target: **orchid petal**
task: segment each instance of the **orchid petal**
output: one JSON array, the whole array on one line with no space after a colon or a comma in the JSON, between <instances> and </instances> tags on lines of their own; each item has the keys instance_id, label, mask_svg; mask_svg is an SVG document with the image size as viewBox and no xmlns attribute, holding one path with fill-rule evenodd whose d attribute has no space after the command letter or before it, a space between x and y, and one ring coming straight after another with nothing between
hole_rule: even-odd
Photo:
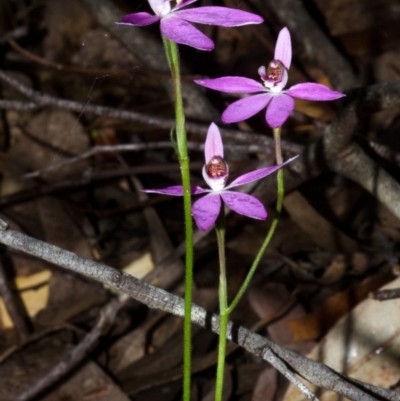
<instances>
[{"instance_id":1,"label":"orchid petal","mask_svg":"<svg viewBox=\"0 0 400 401\"><path fill-rule=\"evenodd\" d=\"M183 196L183 186L178 185L176 186L172 186L160 189L143 189L142 192L149 193L153 193L169 195L174 196ZM208 191L200 187L196 186L192 186L191 189L191 194L194 195L202 194L208 192Z\"/></svg>"},{"instance_id":2,"label":"orchid petal","mask_svg":"<svg viewBox=\"0 0 400 401\"><path fill-rule=\"evenodd\" d=\"M295 106L295 102L293 98L287 95L281 93L274 96L271 101L267 108L266 113L266 120L269 126L273 128L277 128L283 125L283 124L287 119L293 110Z\"/></svg>"},{"instance_id":3,"label":"orchid petal","mask_svg":"<svg viewBox=\"0 0 400 401\"><path fill-rule=\"evenodd\" d=\"M230 93L253 93L262 91L266 91L262 84L252 79L242 77L230 76L213 79L200 79L193 81L196 83L207 88L223 92Z\"/></svg>"},{"instance_id":4,"label":"orchid petal","mask_svg":"<svg viewBox=\"0 0 400 401\"><path fill-rule=\"evenodd\" d=\"M205 143L204 151L205 157L205 162L207 165L212 157L216 156L220 156L222 159L224 156L224 152L222 140L220 132L218 127L215 123L211 123L210 127L209 127Z\"/></svg>"},{"instance_id":5,"label":"orchid petal","mask_svg":"<svg viewBox=\"0 0 400 401\"><path fill-rule=\"evenodd\" d=\"M199 1L197 0L184 0L177 4L176 5L172 10L172 12L174 12L193 3Z\"/></svg>"},{"instance_id":6,"label":"orchid petal","mask_svg":"<svg viewBox=\"0 0 400 401\"><path fill-rule=\"evenodd\" d=\"M276 165L263 168L244 174L235 179L232 183L228 185L225 189L229 189L255 181L265 177L273 173L292 161L299 156L296 156L279 165Z\"/></svg>"},{"instance_id":7,"label":"orchid petal","mask_svg":"<svg viewBox=\"0 0 400 401\"><path fill-rule=\"evenodd\" d=\"M253 24L258 24L263 22L263 18L255 14L236 9L214 6L205 6L192 9L184 10L177 13L180 18L196 23L213 25L225 27L232 27Z\"/></svg>"},{"instance_id":8,"label":"orchid petal","mask_svg":"<svg viewBox=\"0 0 400 401\"><path fill-rule=\"evenodd\" d=\"M173 14L161 19L161 31L167 38L176 43L190 46L196 48L200 50L207 50L205 51L213 50L214 46L213 41L189 23L178 17Z\"/></svg>"},{"instance_id":9,"label":"orchid petal","mask_svg":"<svg viewBox=\"0 0 400 401\"><path fill-rule=\"evenodd\" d=\"M222 192L221 196L223 200L231 209L240 214L249 217L257 219L264 220L267 218L267 212L264 206L258 199L251 195L238 192Z\"/></svg>"},{"instance_id":10,"label":"orchid petal","mask_svg":"<svg viewBox=\"0 0 400 401\"><path fill-rule=\"evenodd\" d=\"M231 104L226 108L221 117L222 120L225 124L238 122L243 121L251 117L267 106L271 99L271 95L267 93L262 93L264 94L253 95L239 100Z\"/></svg>"},{"instance_id":11,"label":"orchid petal","mask_svg":"<svg viewBox=\"0 0 400 401\"><path fill-rule=\"evenodd\" d=\"M207 231L214 224L220 212L221 207L221 203L220 194L211 193L195 201L192 206L192 214L195 221L200 230Z\"/></svg>"},{"instance_id":12,"label":"orchid petal","mask_svg":"<svg viewBox=\"0 0 400 401\"><path fill-rule=\"evenodd\" d=\"M170 0L148 0L150 7L152 8L156 15L160 16L164 16L170 13L171 9L171 7Z\"/></svg>"},{"instance_id":13,"label":"orchid petal","mask_svg":"<svg viewBox=\"0 0 400 401\"><path fill-rule=\"evenodd\" d=\"M125 15L120 21L116 22L116 24L120 25L141 26L146 26L154 23L160 20L160 16L154 16L146 12L137 12L139 13L134 13Z\"/></svg>"},{"instance_id":14,"label":"orchid petal","mask_svg":"<svg viewBox=\"0 0 400 401\"><path fill-rule=\"evenodd\" d=\"M289 31L285 26L279 33L275 48L274 59L280 61L288 71L289 67L290 68L292 56L292 52L291 39Z\"/></svg>"},{"instance_id":15,"label":"orchid petal","mask_svg":"<svg viewBox=\"0 0 400 401\"><path fill-rule=\"evenodd\" d=\"M337 99L345 96L345 94L335 91L321 84L313 83L302 83L293 86L286 91L287 94L296 98L308 100L321 101L328 101Z\"/></svg>"}]
</instances>

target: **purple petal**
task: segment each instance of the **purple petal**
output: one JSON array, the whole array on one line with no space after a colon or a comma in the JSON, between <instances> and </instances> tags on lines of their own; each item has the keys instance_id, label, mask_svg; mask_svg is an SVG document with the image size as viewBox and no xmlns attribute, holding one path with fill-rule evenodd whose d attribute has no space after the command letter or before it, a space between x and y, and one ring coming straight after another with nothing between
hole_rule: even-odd
<instances>
[{"instance_id":1,"label":"purple petal","mask_svg":"<svg viewBox=\"0 0 400 401\"><path fill-rule=\"evenodd\" d=\"M212 193L205 196L193 203L192 208L192 214L195 221L200 230L207 231L214 224L220 212L221 206L221 202L220 195Z\"/></svg>"},{"instance_id":2,"label":"purple petal","mask_svg":"<svg viewBox=\"0 0 400 401\"><path fill-rule=\"evenodd\" d=\"M214 6L205 6L192 9L184 10L177 13L182 18L189 21L197 23L221 26L224 27L228 27L241 26L251 24L258 24L263 22L263 19L259 16L255 14L231 8Z\"/></svg>"},{"instance_id":3,"label":"purple petal","mask_svg":"<svg viewBox=\"0 0 400 401\"><path fill-rule=\"evenodd\" d=\"M190 46L196 48L200 50L207 50L205 51L213 50L214 46L213 41L189 23L176 16L172 14L168 16L161 19L161 30L165 37L176 43Z\"/></svg>"},{"instance_id":4,"label":"purple petal","mask_svg":"<svg viewBox=\"0 0 400 401\"><path fill-rule=\"evenodd\" d=\"M143 189L142 192L162 194L174 196L183 196L183 187L179 185L177 186L172 186L160 189ZM191 194L194 195L202 194L208 192L208 191L200 187L195 186L191 186Z\"/></svg>"},{"instance_id":5,"label":"purple petal","mask_svg":"<svg viewBox=\"0 0 400 401\"><path fill-rule=\"evenodd\" d=\"M207 165L212 157L217 156L224 157L224 152L222 140L221 135L219 129L215 123L212 123L209 128L208 131L205 143L204 154L205 152L205 162Z\"/></svg>"},{"instance_id":6,"label":"purple petal","mask_svg":"<svg viewBox=\"0 0 400 401\"><path fill-rule=\"evenodd\" d=\"M224 189L229 189L255 181L265 177L271 174L297 158L299 156L296 156L279 165L270 166L265 168L258 169L254 171L244 174L235 179L232 183Z\"/></svg>"},{"instance_id":7,"label":"purple petal","mask_svg":"<svg viewBox=\"0 0 400 401\"><path fill-rule=\"evenodd\" d=\"M282 126L289 116L293 110L295 106L295 102L293 98L287 95L283 94L276 94L272 99L266 110L266 121L270 127L275 128Z\"/></svg>"},{"instance_id":8,"label":"purple petal","mask_svg":"<svg viewBox=\"0 0 400 401\"><path fill-rule=\"evenodd\" d=\"M174 12L193 3L199 0L185 0L175 6L172 10L172 12Z\"/></svg>"},{"instance_id":9,"label":"purple petal","mask_svg":"<svg viewBox=\"0 0 400 401\"><path fill-rule=\"evenodd\" d=\"M279 33L275 49L274 59L280 61L288 70L290 67L292 56L292 52L291 39L289 31L285 26Z\"/></svg>"},{"instance_id":10,"label":"purple petal","mask_svg":"<svg viewBox=\"0 0 400 401\"><path fill-rule=\"evenodd\" d=\"M225 124L243 121L251 117L264 108L265 108L270 101L271 95L267 93L262 94L253 95L239 100L233 103L226 108L221 117L222 120Z\"/></svg>"},{"instance_id":11,"label":"purple petal","mask_svg":"<svg viewBox=\"0 0 400 401\"><path fill-rule=\"evenodd\" d=\"M137 12L139 13L134 13L125 15L120 21L116 22L116 24L120 25L141 26L146 26L154 23L160 20L160 17L156 16L154 16L146 12Z\"/></svg>"},{"instance_id":12,"label":"purple petal","mask_svg":"<svg viewBox=\"0 0 400 401\"><path fill-rule=\"evenodd\" d=\"M222 92L231 93L253 93L262 91L266 91L265 90L264 86L260 83L254 80L248 78L233 76L230 76L213 79L200 79L193 81L196 83L210 89L217 90Z\"/></svg>"},{"instance_id":13,"label":"purple petal","mask_svg":"<svg viewBox=\"0 0 400 401\"><path fill-rule=\"evenodd\" d=\"M325 86L321 84L313 83L302 83L293 86L284 92L289 95L301 99L311 100L318 101L328 101L337 99L345 96L345 94L332 90Z\"/></svg>"},{"instance_id":14,"label":"purple petal","mask_svg":"<svg viewBox=\"0 0 400 401\"><path fill-rule=\"evenodd\" d=\"M241 193L237 192L225 192L220 194L223 200L231 209L240 214L249 217L257 219L264 220L267 218L267 212L265 208L261 202L256 198L248 194Z\"/></svg>"}]
</instances>

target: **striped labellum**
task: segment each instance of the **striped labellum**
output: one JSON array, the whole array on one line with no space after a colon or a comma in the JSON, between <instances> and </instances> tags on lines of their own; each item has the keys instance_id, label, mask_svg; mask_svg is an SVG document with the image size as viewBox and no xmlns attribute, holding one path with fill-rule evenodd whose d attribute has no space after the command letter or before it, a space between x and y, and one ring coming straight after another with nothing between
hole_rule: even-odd
<instances>
[{"instance_id":1,"label":"striped labellum","mask_svg":"<svg viewBox=\"0 0 400 401\"><path fill-rule=\"evenodd\" d=\"M211 178L219 178L224 177L228 175L228 168L227 164L222 157L218 156L213 156L210 160L206 167L206 171L208 176Z\"/></svg>"},{"instance_id":2,"label":"striped labellum","mask_svg":"<svg viewBox=\"0 0 400 401\"><path fill-rule=\"evenodd\" d=\"M274 82L281 82L282 80L284 68L281 62L277 60L274 60L269 63L267 70L266 75L268 79Z\"/></svg>"}]
</instances>

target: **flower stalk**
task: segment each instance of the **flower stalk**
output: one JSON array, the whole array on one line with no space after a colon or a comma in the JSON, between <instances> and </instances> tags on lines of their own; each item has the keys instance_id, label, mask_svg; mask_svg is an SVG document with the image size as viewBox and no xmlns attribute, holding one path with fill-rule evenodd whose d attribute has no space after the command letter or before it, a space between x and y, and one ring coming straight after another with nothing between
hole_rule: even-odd
<instances>
[{"instance_id":1,"label":"flower stalk","mask_svg":"<svg viewBox=\"0 0 400 401\"><path fill-rule=\"evenodd\" d=\"M275 215L265 239L239 291L230 305L228 303L225 250L225 219L223 210L222 208L216 222L216 230L218 247L220 271L219 286L219 299L220 321L218 351L217 374L216 378L215 401L221 401L223 396L223 391L226 349L226 339L227 327L230 315L240 301L247 289L257 268L260 261L274 234L278 224L283 205L284 189L284 178L283 169L279 169L277 176L277 199ZM275 144L275 153L277 165L281 165L283 162L280 137L281 133L281 127L273 129Z\"/></svg>"},{"instance_id":2,"label":"flower stalk","mask_svg":"<svg viewBox=\"0 0 400 401\"><path fill-rule=\"evenodd\" d=\"M261 259L273 236L277 227L282 209L283 205L284 189L284 174L283 169L279 169L277 173L277 197L275 215L267 234L264 240L242 285L228 308L227 312L230 314L238 304L246 291L249 285ZM277 164L282 163L283 157L282 157L280 136L281 132L281 127L273 129L275 143L275 155Z\"/></svg>"},{"instance_id":3,"label":"flower stalk","mask_svg":"<svg viewBox=\"0 0 400 401\"><path fill-rule=\"evenodd\" d=\"M220 321L219 333L218 354L217 369L215 395L215 401L221 401L223 394L224 374L226 350L226 343L227 325L229 320L228 303L227 283L226 272L225 245L225 220L224 209L222 206L216 222L216 231L218 247L220 272L219 283L219 299Z\"/></svg>"},{"instance_id":4,"label":"flower stalk","mask_svg":"<svg viewBox=\"0 0 400 401\"><path fill-rule=\"evenodd\" d=\"M183 191L185 231L186 254L185 261L185 283L183 345L183 401L190 401L191 383L191 320L192 298L193 266L193 227L191 213L191 194L190 179L189 160L187 148L187 141L185 125L185 119L182 96L181 85L179 57L177 44L162 36L168 62L171 72L174 89L175 112L176 126L176 138L179 163L180 162Z\"/></svg>"}]
</instances>

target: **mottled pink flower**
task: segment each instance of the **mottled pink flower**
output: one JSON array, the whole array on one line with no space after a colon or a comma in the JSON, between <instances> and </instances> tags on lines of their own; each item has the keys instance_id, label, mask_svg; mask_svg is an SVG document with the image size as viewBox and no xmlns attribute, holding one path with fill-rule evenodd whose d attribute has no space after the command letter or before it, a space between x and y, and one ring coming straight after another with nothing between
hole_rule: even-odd
<instances>
[{"instance_id":1,"label":"mottled pink flower","mask_svg":"<svg viewBox=\"0 0 400 401\"><path fill-rule=\"evenodd\" d=\"M171 8L170 0L148 0L149 4L156 15L152 15L146 12L140 12L125 15L117 24L136 26L146 26L160 21L160 26L162 34L167 38L175 43L187 45L202 50L213 50L214 46L214 42L189 22L227 27L232 27L245 25L262 23L263 19L258 15L240 10L223 7L211 6L207 6L190 9L182 10L184 7L197 1L198 0L189 0L177 1L175 7Z\"/></svg>"},{"instance_id":2,"label":"mottled pink flower","mask_svg":"<svg viewBox=\"0 0 400 401\"><path fill-rule=\"evenodd\" d=\"M248 119L266 107L266 121L270 127L275 128L281 127L293 110L295 105L294 98L318 101L328 101L337 99L346 96L323 85L315 83L301 83L293 86L287 90L283 90L288 80L288 72L291 63L292 53L290 33L287 28L283 28L280 32L277 40L274 57L267 67L263 66L257 69L263 83L248 78L232 76L210 79L203 79L195 80L196 83L205 87L227 93L253 93L255 94L241 99L228 106L222 115L222 122L227 123L234 123Z\"/></svg>"},{"instance_id":3,"label":"mottled pink flower","mask_svg":"<svg viewBox=\"0 0 400 401\"><path fill-rule=\"evenodd\" d=\"M195 185L191 189L191 195L207 194L193 203L192 208L192 215L199 229L204 230L208 230L215 223L221 208L221 200L233 210L238 213L256 219L263 220L267 218L267 212L263 205L258 199L251 195L239 192L231 191L232 188L258 180L267 176L276 171L297 157L292 158L280 165L271 166L253 171L240 176L227 186L226 185L229 173L229 169L227 164L224 159L224 152L223 145L219 129L213 122L209 128L205 144L204 155L205 153L205 164L202 171L204 179L211 189L204 189ZM143 192L152 193L165 194L175 196L183 196L183 187L179 185L160 189L147 189Z\"/></svg>"}]
</instances>

